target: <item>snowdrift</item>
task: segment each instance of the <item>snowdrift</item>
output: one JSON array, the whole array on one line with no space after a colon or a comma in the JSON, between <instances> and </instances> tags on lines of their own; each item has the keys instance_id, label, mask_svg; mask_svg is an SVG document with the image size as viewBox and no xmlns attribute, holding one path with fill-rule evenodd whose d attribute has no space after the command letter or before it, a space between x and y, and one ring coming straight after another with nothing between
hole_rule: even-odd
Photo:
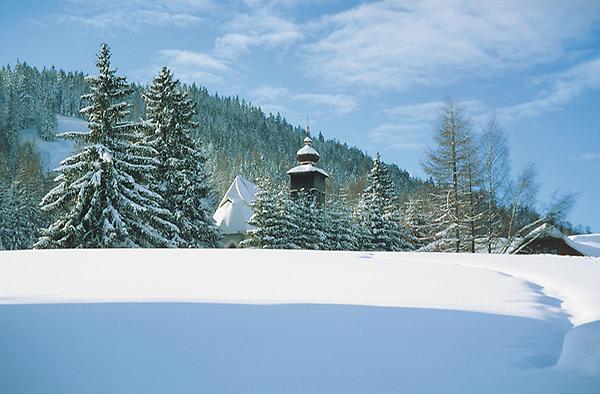
<instances>
[{"instance_id":1,"label":"snowdrift","mask_svg":"<svg viewBox=\"0 0 600 394\"><path fill-rule=\"evenodd\" d=\"M578 250L582 251L585 254L591 256L600 257L600 234L584 234L582 235L572 235L568 237L571 241L578 245Z\"/></svg>"},{"instance_id":2,"label":"snowdrift","mask_svg":"<svg viewBox=\"0 0 600 394\"><path fill-rule=\"evenodd\" d=\"M30 391L51 386L63 392L79 392L92 379L100 392L128 388L129 392L188 392L199 391L238 392L374 392L600 393L600 260L592 258L545 256L527 256L249 250L128 250L63 250L0 252L0 317L0 348L7 350L0 357L0 367L12 376L0 390L28 387ZM55 377L71 369L80 377L66 382L18 372L34 359ZM113 370L100 381L90 378L93 370ZM118 369L127 369L129 379L114 387L123 378ZM59 363L45 358L65 354ZM154 357L139 357L150 349ZM106 344L116 344L111 349L108 357Z\"/></svg>"}]
</instances>

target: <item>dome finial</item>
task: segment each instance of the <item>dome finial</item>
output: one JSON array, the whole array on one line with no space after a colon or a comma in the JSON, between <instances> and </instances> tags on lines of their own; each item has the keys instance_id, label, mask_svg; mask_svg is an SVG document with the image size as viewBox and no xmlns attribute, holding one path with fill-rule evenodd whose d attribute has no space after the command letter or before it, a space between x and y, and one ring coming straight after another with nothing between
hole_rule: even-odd
<instances>
[{"instance_id":1,"label":"dome finial","mask_svg":"<svg viewBox=\"0 0 600 394\"><path fill-rule=\"evenodd\" d=\"M308 114L307 116L305 132L304 145L297 153L297 160L302 164L314 164L318 162L320 158L318 153L311 145L313 141L310 137L310 129L308 123Z\"/></svg>"}]
</instances>

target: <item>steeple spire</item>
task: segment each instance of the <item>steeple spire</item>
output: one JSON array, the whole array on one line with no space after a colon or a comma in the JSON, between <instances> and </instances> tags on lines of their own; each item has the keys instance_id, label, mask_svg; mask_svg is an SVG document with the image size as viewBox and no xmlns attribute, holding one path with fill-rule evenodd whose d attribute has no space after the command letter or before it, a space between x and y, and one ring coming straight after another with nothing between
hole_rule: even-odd
<instances>
[{"instance_id":1,"label":"steeple spire","mask_svg":"<svg viewBox=\"0 0 600 394\"><path fill-rule=\"evenodd\" d=\"M320 158L319 153L311 146L313 141L310 136L310 130L307 116L305 132L305 137L303 141L303 146L298 150L296 155L299 165L289 170L287 173L290 177L290 190L292 197L295 197L300 190L304 190L312 194L316 197L317 204L322 205L325 201L325 179L329 176L326 171L316 166Z\"/></svg>"},{"instance_id":2,"label":"steeple spire","mask_svg":"<svg viewBox=\"0 0 600 394\"><path fill-rule=\"evenodd\" d=\"M307 137L310 137L310 133L309 120L309 116L307 113L306 118L306 123L305 132Z\"/></svg>"}]
</instances>

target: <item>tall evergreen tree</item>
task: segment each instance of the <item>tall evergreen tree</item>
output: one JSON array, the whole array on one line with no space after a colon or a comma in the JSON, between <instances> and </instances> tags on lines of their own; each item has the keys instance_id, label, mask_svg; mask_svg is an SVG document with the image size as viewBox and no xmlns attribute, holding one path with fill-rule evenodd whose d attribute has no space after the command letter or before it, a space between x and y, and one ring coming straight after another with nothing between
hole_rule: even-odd
<instances>
[{"instance_id":1,"label":"tall evergreen tree","mask_svg":"<svg viewBox=\"0 0 600 394\"><path fill-rule=\"evenodd\" d=\"M326 242L325 249L330 250L357 250L360 238L359 227L352 217L352 212L346 201L344 194L337 196L331 196L328 200L328 204L325 210L324 230L326 237Z\"/></svg>"},{"instance_id":2,"label":"tall evergreen tree","mask_svg":"<svg viewBox=\"0 0 600 394\"><path fill-rule=\"evenodd\" d=\"M373 162L373 166L367 177L367 186L358 204L357 219L364 231L361 243L361 248L366 250L389 251L407 250L412 249L409 234L401 223L399 208L395 201L395 195L394 186L387 169L378 152Z\"/></svg>"},{"instance_id":3,"label":"tall evergreen tree","mask_svg":"<svg viewBox=\"0 0 600 394\"><path fill-rule=\"evenodd\" d=\"M171 241L163 236L161 231L151 225L151 221L159 221L164 228L176 229L175 225L159 218L170 213L161 207L161 197L138 182L154 170L157 160L150 157L156 153L151 147L130 143L138 138L136 125L126 121L129 105L123 101L128 95L130 90L125 78L117 75L110 67L110 51L107 45L102 44L96 63L100 75L87 78L92 92L81 97L91 104L80 111L87 116L89 132L83 133L63 133L63 137L73 139L83 145L79 152L61 162L56 179L59 184L42 199L42 209L55 215L56 220L45 230L36 245L37 248L83 248L171 246Z\"/></svg>"},{"instance_id":4,"label":"tall evergreen tree","mask_svg":"<svg viewBox=\"0 0 600 394\"><path fill-rule=\"evenodd\" d=\"M261 178L258 182L258 188L253 205L253 213L248 223L254 228L248 232L248 238L239 244L243 247L249 247L269 249L296 249L300 247L293 241L299 228L294 217L295 210L288 193L284 190L276 191L269 180L265 178Z\"/></svg>"},{"instance_id":5,"label":"tall evergreen tree","mask_svg":"<svg viewBox=\"0 0 600 394\"><path fill-rule=\"evenodd\" d=\"M37 239L38 229L47 225L46 215L40 210L38 203L41 197L40 192L44 190L47 183L47 178L43 173L38 153L34 145L28 142L22 145L19 150L17 167L14 177L9 177L7 173L0 170L0 243L6 249L30 249Z\"/></svg>"},{"instance_id":6,"label":"tall evergreen tree","mask_svg":"<svg viewBox=\"0 0 600 394\"><path fill-rule=\"evenodd\" d=\"M292 200L293 204L291 214L298 227L297 231L292 235L296 245L301 249L310 249L319 250L326 249L326 236L324 227L325 221L325 209L317 205L317 203L315 195L301 188Z\"/></svg>"},{"instance_id":7,"label":"tall evergreen tree","mask_svg":"<svg viewBox=\"0 0 600 394\"><path fill-rule=\"evenodd\" d=\"M195 105L181 87L179 81L174 79L172 73L164 66L145 94L147 119L145 130L146 134L143 141L157 151L158 164L155 171L149 179L152 188L163 197L164 207L172 213L180 234L172 233L170 238L179 240L179 245L183 247L216 247L220 236L212 218L208 211L204 200L208 197L211 190L207 168L207 159L197 142L193 138L193 132L198 126L192 119L196 112Z\"/></svg>"}]
</instances>

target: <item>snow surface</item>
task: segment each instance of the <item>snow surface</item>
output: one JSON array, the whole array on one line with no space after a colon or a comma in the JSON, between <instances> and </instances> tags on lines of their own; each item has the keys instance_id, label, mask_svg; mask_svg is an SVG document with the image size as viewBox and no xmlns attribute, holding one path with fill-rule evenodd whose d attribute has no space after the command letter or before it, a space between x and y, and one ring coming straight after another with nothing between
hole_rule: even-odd
<instances>
[{"instance_id":1,"label":"snow surface","mask_svg":"<svg viewBox=\"0 0 600 394\"><path fill-rule=\"evenodd\" d=\"M40 154L43 167L45 171L51 171L58 167L60 162L69 156L74 152L76 145L75 141L58 138L52 141L46 141L40 138L36 129L31 128L19 131L19 136L21 143L26 141L33 142L38 149ZM68 132L88 132L87 126L85 121L74 117L57 116L57 134Z\"/></svg>"},{"instance_id":2,"label":"snow surface","mask_svg":"<svg viewBox=\"0 0 600 394\"><path fill-rule=\"evenodd\" d=\"M530 256L247 250L60 250L0 252L0 308L0 367L8 378L0 381L0 392L33 392L37 391L92 392L180 392L318 392L505 393L600 393L600 259L552 256Z\"/></svg>"},{"instance_id":3,"label":"snow surface","mask_svg":"<svg viewBox=\"0 0 600 394\"><path fill-rule=\"evenodd\" d=\"M568 237L570 240L578 245L578 249L585 254L591 256L600 257L600 234L587 234L583 235L573 235Z\"/></svg>"},{"instance_id":4,"label":"snow surface","mask_svg":"<svg viewBox=\"0 0 600 394\"><path fill-rule=\"evenodd\" d=\"M237 234L245 232L251 229L251 226L247 223L250 219L253 213L252 204L254 202L257 189L256 185L238 174L225 194L213 216L216 224L219 228L222 234Z\"/></svg>"}]
</instances>

